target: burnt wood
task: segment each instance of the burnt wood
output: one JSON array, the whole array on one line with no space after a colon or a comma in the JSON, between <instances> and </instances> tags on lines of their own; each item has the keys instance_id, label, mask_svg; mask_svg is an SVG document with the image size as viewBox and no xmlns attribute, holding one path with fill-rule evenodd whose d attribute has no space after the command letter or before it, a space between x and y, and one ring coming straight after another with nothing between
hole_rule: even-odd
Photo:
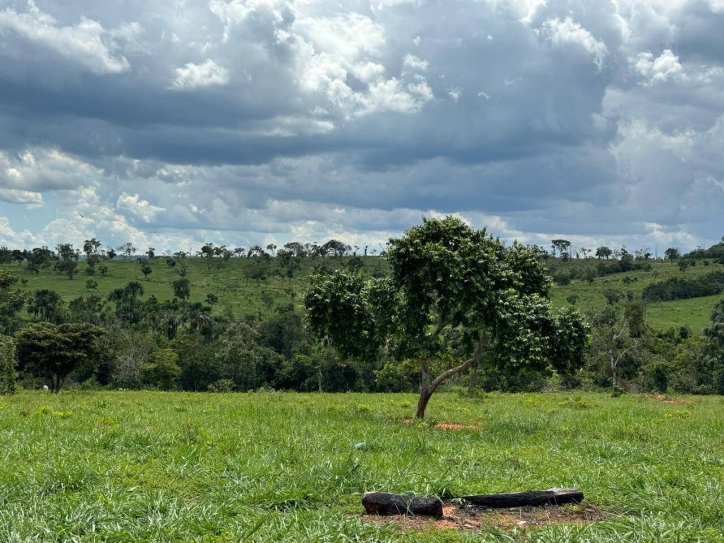
<instances>
[{"instance_id":1,"label":"burnt wood","mask_svg":"<svg viewBox=\"0 0 724 543\"><path fill-rule=\"evenodd\" d=\"M443 503L439 498L433 497L420 497L409 495L400 495L388 493L376 492L370 492L363 495L362 502L367 514L388 515L421 515L437 517L443 517Z\"/></svg>"},{"instance_id":2,"label":"burnt wood","mask_svg":"<svg viewBox=\"0 0 724 543\"><path fill-rule=\"evenodd\" d=\"M582 502L584 498L583 492L576 489L564 489L553 488L543 491L532 491L517 493L510 493L483 495L477 495L463 496L462 499L472 504L492 508L505 508L531 506L574 504Z\"/></svg>"}]
</instances>

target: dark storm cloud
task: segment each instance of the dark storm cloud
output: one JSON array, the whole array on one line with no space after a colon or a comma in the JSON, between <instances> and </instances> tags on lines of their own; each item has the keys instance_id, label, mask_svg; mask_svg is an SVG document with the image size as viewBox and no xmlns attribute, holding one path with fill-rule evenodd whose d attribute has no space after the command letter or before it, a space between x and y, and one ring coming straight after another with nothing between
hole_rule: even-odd
<instances>
[{"instance_id":1,"label":"dark storm cloud","mask_svg":"<svg viewBox=\"0 0 724 543\"><path fill-rule=\"evenodd\" d=\"M350 3L237 0L90 1L0 1L0 200L39 205L45 193L69 194L62 209L72 215L82 208L90 219L76 235L88 233L171 245L201 240L215 231L231 242L266 235L285 237L335 235L379 239L403 229L425 212L461 213L475 223L488 221L505 236L537 241L552 233L614 242L658 240L686 245L720 238L717 223L724 204L724 172L718 159L724 140L724 69L722 28L724 12L718 0L635 1L551 0L426 1L382 0ZM48 223L58 218L56 208L48 206ZM30 237L5 235L24 244Z\"/></svg>"}]
</instances>

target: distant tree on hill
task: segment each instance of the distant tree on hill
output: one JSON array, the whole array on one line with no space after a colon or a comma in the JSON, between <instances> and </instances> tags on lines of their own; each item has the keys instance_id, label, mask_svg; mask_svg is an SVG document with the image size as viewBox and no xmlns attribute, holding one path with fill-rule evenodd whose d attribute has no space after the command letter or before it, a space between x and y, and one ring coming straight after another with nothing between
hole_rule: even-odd
<instances>
[{"instance_id":1,"label":"distant tree on hill","mask_svg":"<svg viewBox=\"0 0 724 543\"><path fill-rule=\"evenodd\" d=\"M568 254L569 249L571 245L570 241L563 239L555 239L551 241L554 256L557 249L561 257L564 254Z\"/></svg>"},{"instance_id":2,"label":"distant tree on hill","mask_svg":"<svg viewBox=\"0 0 724 543\"><path fill-rule=\"evenodd\" d=\"M124 255L127 259L131 257L136 251L136 249L130 241L126 243L121 245L117 247L118 252Z\"/></svg>"},{"instance_id":3,"label":"distant tree on hill","mask_svg":"<svg viewBox=\"0 0 724 543\"><path fill-rule=\"evenodd\" d=\"M599 259L605 259L607 260L612 256L613 252L610 248L605 246L601 246L596 249L595 256Z\"/></svg>"},{"instance_id":4,"label":"distant tree on hill","mask_svg":"<svg viewBox=\"0 0 724 543\"><path fill-rule=\"evenodd\" d=\"M78 262L74 260L61 260L55 263L55 268L59 274L66 275L72 280L75 275L77 274Z\"/></svg>"},{"instance_id":5,"label":"distant tree on hill","mask_svg":"<svg viewBox=\"0 0 724 543\"><path fill-rule=\"evenodd\" d=\"M182 278L173 282L172 284L174 296L182 300L186 300L190 295L190 281L186 278Z\"/></svg>"},{"instance_id":6,"label":"distant tree on hill","mask_svg":"<svg viewBox=\"0 0 724 543\"><path fill-rule=\"evenodd\" d=\"M147 280L149 274L151 274L153 270L148 260L144 258L139 261L141 266L141 270L144 275L144 279L145 277Z\"/></svg>"},{"instance_id":7,"label":"distant tree on hill","mask_svg":"<svg viewBox=\"0 0 724 543\"><path fill-rule=\"evenodd\" d=\"M665 254L664 256L665 260L671 260L669 261L677 260L681 257L681 253L679 249L674 247L670 247L666 249Z\"/></svg>"}]
</instances>

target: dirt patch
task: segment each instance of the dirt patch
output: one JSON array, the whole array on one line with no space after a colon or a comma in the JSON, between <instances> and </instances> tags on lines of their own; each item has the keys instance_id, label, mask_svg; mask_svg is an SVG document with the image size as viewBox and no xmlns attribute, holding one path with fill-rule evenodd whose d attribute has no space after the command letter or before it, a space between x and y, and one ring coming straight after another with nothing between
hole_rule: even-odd
<instances>
[{"instance_id":1,"label":"dirt patch","mask_svg":"<svg viewBox=\"0 0 724 543\"><path fill-rule=\"evenodd\" d=\"M480 427L473 425L467 425L459 423L451 422L436 422L433 427L446 430L467 430L480 431ZM407 424L411 424L414 420L407 418L406 419L402 419L402 423Z\"/></svg>"},{"instance_id":2,"label":"dirt patch","mask_svg":"<svg viewBox=\"0 0 724 543\"><path fill-rule=\"evenodd\" d=\"M660 394L654 396L662 403L672 405L687 405L691 403L690 401L681 399L673 399L667 396Z\"/></svg>"},{"instance_id":3,"label":"dirt patch","mask_svg":"<svg viewBox=\"0 0 724 543\"><path fill-rule=\"evenodd\" d=\"M604 511L592 505L530 507L503 509L490 509L467 505L446 505L443 509L443 518L437 519L419 516L386 516L366 515L362 516L366 521L376 523L393 523L401 529L421 531L432 529L442 530L446 529L475 530L496 527L506 530L538 528L553 524L588 524L603 520L609 516Z\"/></svg>"}]
</instances>

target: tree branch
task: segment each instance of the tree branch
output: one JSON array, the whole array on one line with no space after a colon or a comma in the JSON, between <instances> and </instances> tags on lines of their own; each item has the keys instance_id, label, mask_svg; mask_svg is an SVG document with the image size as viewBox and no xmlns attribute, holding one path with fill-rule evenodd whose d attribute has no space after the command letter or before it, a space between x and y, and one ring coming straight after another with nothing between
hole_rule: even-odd
<instances>
[{"instance_id":1,"label":"tree branch","mask_svg":"<svg viewBox=\"0 0 724 543\"><path fill-rule=\"evenodd\" d=\"M453 376L463 372L468 368L481 356L484 347L485 337L483 330L480 333L479 339L472 357L460 365L450 369L444 372L436 378L430 386L431 392L434 392L438 386L446 380Z\"/></svg>"}]
</instances>

